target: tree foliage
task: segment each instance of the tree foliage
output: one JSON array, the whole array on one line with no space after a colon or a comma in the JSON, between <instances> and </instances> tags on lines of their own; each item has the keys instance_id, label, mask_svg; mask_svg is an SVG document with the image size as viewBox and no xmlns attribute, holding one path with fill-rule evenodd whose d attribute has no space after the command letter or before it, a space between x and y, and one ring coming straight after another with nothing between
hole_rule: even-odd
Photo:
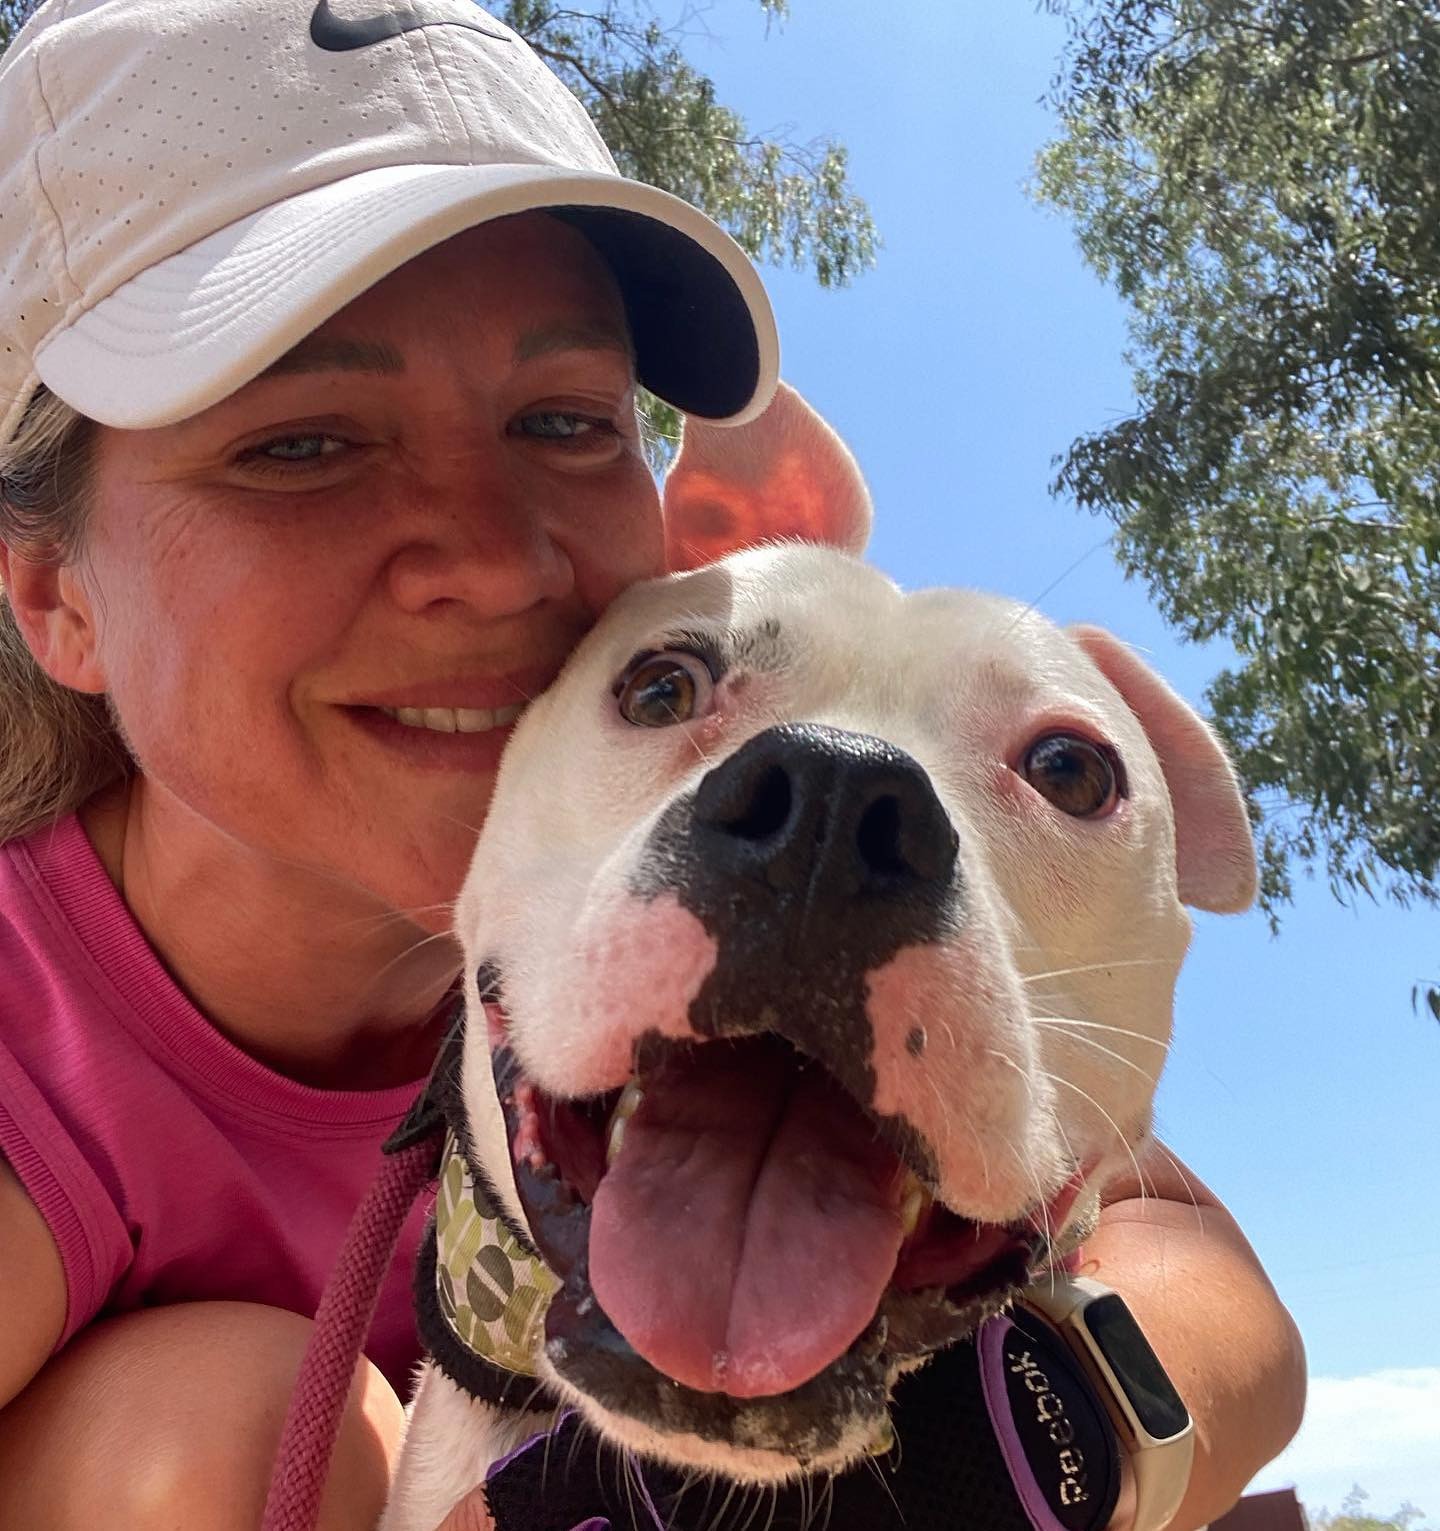
<instances>
[{"instance_id":1,"label":"tree foliage","mask_svg":"<svg viewBox=\"0 0 1440 1531\"><path fill-rule=\"evenodd\" d=\"M32 7L32 0L0 0L0 51L4 50Z\"/></svg>"},{"instance_id":2,"label":"tree foliage","mask_svg":"<svg viewBox=\"0 0 1440 1531\"><path fill-rule=\"evenodd\" d=\"M1121 565L1146 582L1167 618L1189 638L1228 638L1241 662L1215 680L1208 699L1248 786L1261 835L1268 907L1289 896L1294 866L1320 867L1338 896L1387 893L1400 901L1440 898L1440 132L1440 13L1433 0L1052 0L1067 15L1068 41L1052 94L1063 131L1040 157L1038 194L1073 218L1085 258L1128 304L1137 413L1076 441L1059 461L1056 489L1114 520Z\"/></svg>"},{"instance_id":3,"label":"tree foliage","mask_svg":"<svg viewBox=\"0 0 1440 1531\"><path fill-rule=\"evenodd\" d=\"M1312 1531L1423 1531L1424 1512L1408 1502L1392 1515L1381 1517L1367 1512L1365 1502L1370 1496L1357 1484L1345 1498L1338 1515L1323 1509L1318 1512L1310 1512L1308 1516Z\"/></svg>"},{"instance_id":4,"label":"tree foliage","mask_svg":"<svg viewBox=\"0 0 1440 1531\"><path fill-rule=\"evenodd\" d=\"M754 258L810 267L821 286L845 284L874 260L875 232L865 205L848 187L846 149L831 140L802 145L752 132L738 113L717 101L714 83L684 56L687 22L683 18L668 28L646 0L601 0L579 7L560 6L545 0L510 0L496 11L547 61L585 105L624 173L662 187L702 208L723 225ZM784 19L789 0L757 0L770 20Z\"/></svg>"}]
</instances>

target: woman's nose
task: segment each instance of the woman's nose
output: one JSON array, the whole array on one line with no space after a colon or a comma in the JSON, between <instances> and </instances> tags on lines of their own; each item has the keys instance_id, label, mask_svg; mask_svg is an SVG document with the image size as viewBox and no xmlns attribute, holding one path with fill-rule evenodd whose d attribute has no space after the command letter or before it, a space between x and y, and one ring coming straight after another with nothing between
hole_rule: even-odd
<instances>
[{"instance_id":1,"label":"woman's nose","mask_svg":"<svg viewBox=\"0 0 1440 1531\"><path fill-rule=\"evenodd\" d=\"M405 514L403 540L388 560L387 579L392 596L403 609L419 612L446 602L462 603L485 617L512 615L542 603L569 598L575 587L575 568L542 508L522 494L491 489L481 494L432 494Z\"/></svg>"}]
</instances>

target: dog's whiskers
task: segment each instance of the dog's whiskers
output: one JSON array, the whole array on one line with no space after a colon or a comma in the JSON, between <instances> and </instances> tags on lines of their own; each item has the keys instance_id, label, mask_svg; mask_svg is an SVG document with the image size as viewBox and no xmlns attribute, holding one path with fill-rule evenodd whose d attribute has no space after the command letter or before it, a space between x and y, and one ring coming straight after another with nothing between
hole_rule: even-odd
<instances>
[{"instance_id":1,"label":"dog's whiskers","mask_svg":"<svg viewBox=\"0 0 1440 1531\"><path fill-rule=\"evenodd\" d=\"M1051 1226L1048 1201L1036 1170L1023 1154L1012 1139L1007 1139L1004 1146L1015 1163L1022 1179L1029 1181L1032 1193L1033 1203L1039 1210L1042 1221L1041 1231L1048 1248L1053 1242L1053 1230Z\"/></svg>"},{"instance_id":2,"label":"dog's whiskers","mask_svg":"<svg viewBox=\"0 0 1440 1531\"><path fill-rule=\"evenodd\" d=\"M565 1477L569 1478L574 1468L576 1458L581 1448L582 1442L581 1432L576 1431L572 1436L565 1466ZM597 1457L596 1475L597 1473L597 1485L599 1481L598 1474L599 1470Z\"/></svg>"},{"instance_id":3,"label":"dog's whiskers","mask_svg":"<svg viewBox=\"0 0 1440 1531\"><path fill-rule=\"evenodd\" d=\"M1166 965L1162 958L1135 958L1104 961L1076 965L1039 973L1021 975L1022 983L1029 984L1046 980L1117 968L1127 968Z\"/></svg>"},{"instance_id":4,"label":"dog's whiskers","mask_svg":"<svg viewBox=\"0 0 1440 1531\"><path fill-rule=\"evenodd\" d=\"M443 900L432 904L396 909L389 909L355 917L330 927L336 934L369 929L377 930L391 924L413 924L416 917L443 911L449 914L453 913L454 900Z\"/></svg>"},{"instance_id":5,"label":"dog's whiskers","mask_svg":"<svg viewBox=\"0 0 1440 1531\"><path fill-rule=\"evenodd\" d=\"M1145 1189L1144 1173L1128 1139L1108 1112L1085 1090L1059 1074L1044 1070L1046 1077L1056 1084L1062 1085L1080 1095L1109 1125L1114 1132L1117 1140L1124 1148L1134 1169L1141 1192L1142 1201L1149 1199Z\"/></svg>"},{"instance_id":6,"label":"dog's whiskers","mask_svg":"<svg viewBox=\"0 0 1440 1531\"><path fill-rule=\"evenodd\" d=\"M750 1502L745 1518L738 1531L749 1531L761 1509L764 1501L763 1490L757 1485L752 1490L750 1486L744 1486L744 1494Z\"/></svg>"},{"instance_id":7,"label":"dog's whiskers","mask_svg":"<svg viewBox=\"0 0 1440 1531\"><path fill-rule=\"evenodd\" d=\"M1015 615L1001 636L1007 636L1023 621L1038 613L1039 603L1044 600L1066 579L1097 552L1111 544L1115 534L1111 533L1099 540L1071 562L1029 603Z\"/></svg>"},{"instance_id":8,"label":"dog's whiskers","mask_svg":"<svg viewBox=\"0 0 1440 1531\"><path fill-rule=\"evenodd\" d=\"M779 1514L779 1505L780 1487L778 1483L772 1483L768 1489L770 1504L769 1513L764 1524L764 1531L772 1531Z\"/></svg>"},{"instance_id":9,"label":"dog's whiskers","mask_svg":"<svg viewBox=\"0 0 1440 1531\"><path fill-rule=\"evenodd\" d=\"M904 1518L898 1503L895 1498L893 1490L880 1465L873 1457L866 1460L896 1512L897 1519L903 1522ZM900 1462L900 1450L898 1433L895 1437L896 1443L892 1449L895 1455L897 1469Z\"/></svg>"},{"instance_id":10,"label":"dog's whiskers","mask_svg":"<svg viewBox=\"0 0 1440 1531\"><path fill-rule=\"evenodd\" d=\"M1062 1120L1058 1114L1052 1111L1051 1116L1055 1127L1064 1144L1071 1165L1078 1171L1081 1166L1082 1161L1076 1153Z\"/></svg>"},{"instance_id":11,"label":"dog's whiskers","mask_svg":"<svg viewBox=\"0 0 1440 1531\"><path fill-rule=\"evenodd\" d=\"M412 943L383 965L372 977L372 984L378 986L387 975L395 968L413 957L426 947L437 942L451 942L454 938L449 930L429 934Z\"/></svg>"},{"instance_id":12,"label":"dog's whiskers","mask_svg":"<svg viewBox=\"0 0 1440 1531\"><path fill-rule=\"evenodd\" d=\"M1078 1035L1072 1039L1132 1070L1148 1083L1154 1081L1152 1073L1117 1051L1089 1037ZM1049 1026L1068 1032L1076 1023L1062 1017L1031 1016L1031 1020L1038 1026ZM1160 1043L1163 1051L1168 1049L1168 1044ZM1080 1022L1081 1027L1087 1023Z\"/></svg>"},{"instance_id":13,"label":"dog's whiskers","mask_svg":"<svg viewBox=\"0 0 1440 1531\"><path fill-rule=\"evenodd\" d=\"M819 1531L828 1531L834 1512L834 1475L826 1475L821 1493L824 1510L824 1520ZM873 1459L865 1459L873 1463Z\"/></svg>"},{"instance_id":14,"label":"dog's whiskers","mask_svg":"<svg viewBox=\"0 0 1440 1531\"><path fill-rule=\"evenodd\" d=\"M989 1156L986 1151L984 1143L974 1122L967 1118L966 1126L975 1145L976 1157L979 1162L986 1191L990 1191L992 1187L992 1180Z\"/></svg>"},{"instance_id":15,"label":"dog's whiskers","mask_svg":"<svg viewBox=\"0 0 1440 1531\"><path fill-rule=\"evenodd\" d=\"M1151 1141L1170 1163L1184 1186L1196 1218L1197 1229L1203 1237L1206 1233L1203 1216L1192 1183L1182 1163L1165 1146L1160 1140L1152 1135Z\"/></svg>"},{"instance_id":16,"label":"dog's whiskers","mask_svg":"<svg viewBox=\"0 0 1440 1531\"><path fill-rule=\"evenodd\" d=\"M1057 1024L1091 1030L1105 1031L1116 1035L1130 1038L1168 1051L1171 1045L1169 1040L1159 1038L1131 1029L1079 1018L1045 1014L1034 1014L1030 1018L1038 1024Z\"/></svg>"},{"instance_id":17,"label":"dog's whiskers","mask_svg":"<svg viewBox=\"0 0 1440 1531\"><path fill-rule=\"evenodd\" d=\"M737 1491L741 1486L737 1480L731 1480L729 1486L712 1522L717 1531L725 1525L725 1521L731 1505Z\"/></svg>"},{"instance_id":18,"label":"dog's whiskers","mask_svg":"<svg viewBox=\"0 0 1440 1531\"><path fill-rule=\"evenodd\" d=\"M478 838L484 826L472 824L468 821L448 813L437 815L438 820L461 829L467 833L473 835Z\"/></svg>"},{"instance_id":19,"label":"dog's whiskers","mask_svg":"<svg viewBox=\"0 0 1440 1531\"><path fill-rule=\"evenodd\" d=\"M636 1492L638 1488L643 1503L648 1501L648 1493L644 1487L641 1464L632 1451L625 1451L621 1456L617 1471L624 1494L627 1512L633 1525L639 1525L640 1521L636 1511Z\"/></svg>"},{"instance_id":20,"label":"dog's whiskers","mask_svg":"<svg viewBox=\"0 0 1440 1531\"><path fill-rule=\"evenodd\" d=\"M938 1109L938 1117L937 1126L938 1130L948 1137L952 1126L952 1118L949 1104L946 1100L938 1082L928 1074L923 1077L927 1086L935 1097Z\"/></svg>"}]
</instances>

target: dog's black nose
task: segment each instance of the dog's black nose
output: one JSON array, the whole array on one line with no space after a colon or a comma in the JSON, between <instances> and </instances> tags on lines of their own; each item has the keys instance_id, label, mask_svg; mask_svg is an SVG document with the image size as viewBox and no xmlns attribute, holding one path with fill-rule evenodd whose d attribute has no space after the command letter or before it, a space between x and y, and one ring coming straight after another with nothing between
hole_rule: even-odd
<instances>
[{"instance_id":1,"label":"dog's black nose","mask_svg":"<svg viewBox=\"0 0 1440 1531\"><path fill-rule=\"evenodd\" d=\"M692 823L696 846L712 872L762 881L782 895L808 893L807 903L821 906L865 896L899 897L950 884L958 850L957 835L924 770L913 758L883 740L820 725L782 725L763 731L704 777L695 794Z\"/></svg>"}]
</instances>

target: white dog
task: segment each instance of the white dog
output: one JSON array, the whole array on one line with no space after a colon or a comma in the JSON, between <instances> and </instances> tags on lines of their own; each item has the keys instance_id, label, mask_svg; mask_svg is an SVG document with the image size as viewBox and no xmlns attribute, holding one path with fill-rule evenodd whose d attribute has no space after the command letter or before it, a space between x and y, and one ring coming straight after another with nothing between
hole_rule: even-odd
<instances>
[{"instance_id":1,"label":"white dog","mask_svg":"<svg viewBox=\"0 0 1440 1531\"><path fill-rule=\"evenodd\" d=\"M498 1407L451 1381L485 1318L454 1296L482 1233L474 1211L441 1255L441 1301L456 1344L425 1368L385 1531L429 1531L537 1421L515 1408L543 1391L640 1456L753 1484L839 1470L888 1440L887 1407L896 1378L975 1325L1084 1235L1105 1184L1145 1143L1190 924L1182 905L1236 911L1251 901L1255 872L1246 813L1227 760L1200 719L1118 641L1097 629L1061 630L1014 602L948 589L907 594L856 559L870 521L866 491L844 447L786 391L756 427L693 430L665 493L672 543L693 570L633 589L616 603L516 731L457 911L469 976L460 1092L464 1115L441 1213L476 1182L512 1274L481 1254L468 1290L482 1308L534 1274L504 1365L536 1375ZM716 545L779 531L804 537L703 564Z\"/></svg>"}]
</instances>

